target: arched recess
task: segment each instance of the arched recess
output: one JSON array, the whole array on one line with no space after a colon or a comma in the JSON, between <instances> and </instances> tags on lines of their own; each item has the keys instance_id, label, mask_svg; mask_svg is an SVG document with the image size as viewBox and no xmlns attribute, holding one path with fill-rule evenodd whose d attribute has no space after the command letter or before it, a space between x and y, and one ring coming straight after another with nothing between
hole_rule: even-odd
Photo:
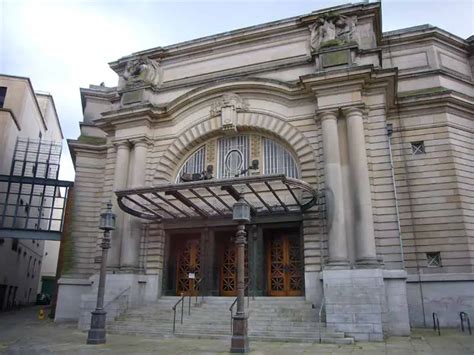
<instances>
[{"instance_id":1,"label":"arched recess","mask_svg":"<svg viewBox=\"0 0 474 355\"><path fill-rule=\"evenodd\" d=\"M239 133L258 133L259 132L275 138L293 151L300 168L301 179L311 183L315 181L317 168L315 155L310 143L300 131L284 120L278 117L272 115L253 112L239 112L237 116L236 126L238 127ZM185 157L199 145L211 138L219 136L223 134L219 123L220 117L212 117L200 122L180 133L178 137L171 143L157 164L155 179L155 184L173 182L177 171L183 162Z\"/></svg>"}]
</instances>

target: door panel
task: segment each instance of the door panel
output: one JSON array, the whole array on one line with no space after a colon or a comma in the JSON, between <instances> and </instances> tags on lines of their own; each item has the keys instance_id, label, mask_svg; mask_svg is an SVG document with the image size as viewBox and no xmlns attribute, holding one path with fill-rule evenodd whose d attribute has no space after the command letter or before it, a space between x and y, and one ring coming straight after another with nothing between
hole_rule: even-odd
<instances>
[{"instance_id":1,"label":"door panel","mask_svg":"<svg viewBox=\"0 0 474 355\"><path fill-rule=\"evenodd\" d=\"M177 264L176 268L177 272L176 294L180 296L182 292L186 295L195 295L197 292L195 283L201 278L201 270L200 253L201 255L200 241L197 237L192 239L185 239L177 245ZM196 279L189 279L189 273L194 273Z\"/></svg>"},{"instance_id":2,"label":"door panel","mask_svg":"<svg viewBox=\"0 0 474 355\"><path fill-rule=\"evenodd\" d=\"M301 250L298 236L282 235L275 235L269 239L269 246L267 254L268 292L270 296L300 296L303 292L303 280Z\"/></svg>"},{"instance_id":3,"label":"door panel","mask_svg":"<svg viewBox=\"0 0 474 355\"><path fill-rule=\"evenodd\" d=\"M229 240L224 243L223 242L219 252L221 256L220 267L220 295L225 296L237 296L237 249L235 243ZM248 261L247 244L245 250L245 283L247 286L248 278Z\"/></svg>"}]
</instances>

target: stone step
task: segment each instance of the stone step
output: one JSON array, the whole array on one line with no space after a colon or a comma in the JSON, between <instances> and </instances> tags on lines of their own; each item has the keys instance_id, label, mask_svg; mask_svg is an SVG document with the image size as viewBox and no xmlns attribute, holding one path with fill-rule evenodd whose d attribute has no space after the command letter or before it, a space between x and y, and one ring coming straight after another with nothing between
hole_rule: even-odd
<instances>
[{"instance_id":1,"label":"stone step","mask_svg":"<svg viewBox=\"0 0 474 355\"><path fill-rule=\"evenodd\" d=\"M306 338L292 337L284 336L286 337L263 336L259 336L251 335L248 339L252 341L273 342L284 342L307 343L315 343L319 342L319 338ZM321 343L332 344L353 344L355 339L351 338L341 338L321 337Z\"/></svg>"},{"instance_id":2,"label":"stone step","mask_svg":"<svg viewBox=\"0 0 474 355\"><path fill-rule=\"evenodd\" d=\"M178 306L176 313L176 333L172 335L173 321L173 312L170 308L181 298L172 296L162 297L155 303L147 304L140 308L129 310L109 326L111 332L119 334L138 334L151 337L162 336L171 336L195 338L229 338L231 331L231 321L229 307L234 301L235 297L206 297L203 302L196 303L192 298L191 315L188 315L189 299L185 299L183 306L183 324L180 323L181 313L181 306ZM309 302L305 301L304 297L284 297L280 298L262 297L251 301L249 307L245 304L249 317L248 321L249 333L250 338L255 340L301 342L317 342L321 333L322 342L341 343L349 343L353 342L352 338L345 338L343 333L328 332L324 324L320 325L318 321L318 313Z\"/></svg>"},{"instance_id":3,"label":"stone step","mask_svg":"<svg viewBox=\"0 0 474 355\"><path fill-rule=\"evenodd\" d=\"M173 334L172 332L166 333L162 331L153 332L152 330L142 331L131 330L109 329L110 333L115 334L123 334L150 337L171 338L175 337L205 339L219 339L230 340L231 335L218 334L186 333L182 333L178 330ZM320 337L302 338L289 336L281 337L257 335L249 335L249 340L252 341L279 342L296 342L300 343L307 342L318 342ZM353 338L342 338L322 336L321 341L322 343L337 344L353 344L354 342Z\"/></svg>"}]
</instances>

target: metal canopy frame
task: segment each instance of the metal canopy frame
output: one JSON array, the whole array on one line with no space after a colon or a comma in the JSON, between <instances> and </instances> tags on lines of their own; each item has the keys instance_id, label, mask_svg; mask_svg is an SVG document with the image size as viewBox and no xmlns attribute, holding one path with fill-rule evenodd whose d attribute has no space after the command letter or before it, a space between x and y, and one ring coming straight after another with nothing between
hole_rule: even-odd
<instances>
[{"instance_id":1,"label":"metal canopy frame","mask_svg":"<svg viewBox=\"0 0 474 355\"><path fill-rule=\"evenodd\" d=\"M204 220L212 218L231 217L233 204L242 198L251 206L252 217L287 215L300 215L316 204L318 196L317 190L307 183L297 179L289 178L284 175L255 176L216 180L207 180L129 189L116 191L118 205L124 211L134 216L145 219L172 223L187 220Z\"/></svg>"}]
</instances>

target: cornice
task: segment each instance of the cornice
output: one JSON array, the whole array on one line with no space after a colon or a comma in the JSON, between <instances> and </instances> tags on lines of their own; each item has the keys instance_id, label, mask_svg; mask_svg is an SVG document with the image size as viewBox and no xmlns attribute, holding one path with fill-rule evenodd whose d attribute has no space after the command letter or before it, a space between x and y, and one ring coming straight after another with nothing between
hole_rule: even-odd
<instances>
[{"instance_id":1,"label":"cornice","mask_svg":"<svg viewBox=\"0 0 474 355\"><path fill-rule=\"evenodd\" d=\"M457 79L467 84L472 85L473 85L472 79L471 81L467 76L463 76L462 74L452 71L449 71L445 69L428 69L430 70L417 71L409 73L400 73L398 76L400 80L408 78L414 78L426 76L438 75L442 75Z\"/></svg>"},{"instance_id":2,"label":"cornice","mask_svg":"<svg viewBox=\"0 0 474 355\"><path fill-rule=\"evenodd\" d=\"M168 46L152 48L147 50L136 52L109 63L110 67L117 72L122 70L127 62L132 59L145 56L151 59L158 60L163 60L167 58L193 54L204 51L215 50L221 47L236 44L240 44L250 40L262 40L272 36L301 30L301 28L307 28L308 24L320 15L327 12L334 11L345 15L359 13L363 14L376 13L379 19L376 24L379 28L379 37L381 36L380 15L380 4L376 3L368 4L349 4L323 9L307 14L239 29L196 39Z\"/></svg>"},{"instance_id":3,"label":"cornice","mask_svg":"<svg viewBox=\"0 0 474 355\"><path fill-rule=\"evenodd\" d=\"M413 95L405 97L399 97L397 100L397 108L391 111L391 113L407 113L439 108L444 109L453 109L458 110L471 117L474 117L474 98L457 92L452 90L447 90L437 93L422 93L417 95Z\"/></svg>"},{"instance_id":4,"label":"cornice","mask_svg":"<svg viewBox=\"0 0 474 355\"><path fill-rule=\"evenodd\" d=\"M415 30L407 32L402 32L392 31L395 33L387 33L383 34L382 39L382 46L385 46L410 42L429 39L430 40L435 39L448 44L455 47L460 50L468 51L469 43L465 40L455 35L441 29L433 26L428 28Z\"/></svg>"},{"instance_id":5,"label":"cornice","mask_svg":"<svg viewBox=\"0 0 474 355\"><path fill-rule=\"evenodd\" d=\"M102 155L107 152L107 148L108 148L107 144L101 145L96 145L80 143L78 140L71 139L67 139L67 143L69 148L69 152L75 168L76 160L76 156L78 153L82 153L90 155Z\"/></svg>"},{"instance_id":6,"label":"cornice","mask_svg":"<svg viewBox=\"0 0 474 355\"><path fill-rule=\"evenodd\" d=\"M322 94L326 95L330 94L335 95L344 92L358 90L363 92L376 88L384 90L388 94L387 103L389 107L394 105L396 92L397 80L397 76L398 72L396 68L381 69L377 69L370 65L365 66L355 66L338 70L318 72L314 74L301 77L300 79L302 83L309 92L313 92L316 97Z\"/></svg>"},{"instance_id":7,"label":"cornice","mask_svg":"<svg viewBox=\"0 0 474 355\"><path fill-rule=\"evenodd\" d=\"M283 97L288 100L297 100L309 95L300 84L291 84L270 79L254 78L239 78L219 81L193 89L166 104L167 105L157 106L147 102L123 107L119 109L109 111L102 113L102 117L94 121L95 125L105 131L109 130L114 126L125 125L133 123L143 122L150 127L157 121L169 118L176 114L181 110L191 105L195 105L207 100L217 98L226 93L233 92L248 92L253 90L262 93Z\"/></svg>"},{"instance_id":8,"label":"cornice","mask_svg":"<svg viewBox=\"0 0 474 355\"><path fill-rule=\"evenodd\" d=\"M108 89L110 90L106 91L100 90L92 88L80 88L81 102L83 111L85 109L86 101L86 97L92 97L98 99L107 101L112 102L119 99L117 88L113 87Z\"/></svg>"},{"instance_id":9,"label":"cornice","mask_svg":"<svg viewBox=\"0 0 474 355\"><path fill-rule=\"evenodd\" d=\"M82 143L78 140L71 139L67 139L68 146L76 151L84 150L85 151L92 151L99 152L103 151L107 149L107 144L103 144L99 145L93 144Z\"/></svg>"}]
</instances>

